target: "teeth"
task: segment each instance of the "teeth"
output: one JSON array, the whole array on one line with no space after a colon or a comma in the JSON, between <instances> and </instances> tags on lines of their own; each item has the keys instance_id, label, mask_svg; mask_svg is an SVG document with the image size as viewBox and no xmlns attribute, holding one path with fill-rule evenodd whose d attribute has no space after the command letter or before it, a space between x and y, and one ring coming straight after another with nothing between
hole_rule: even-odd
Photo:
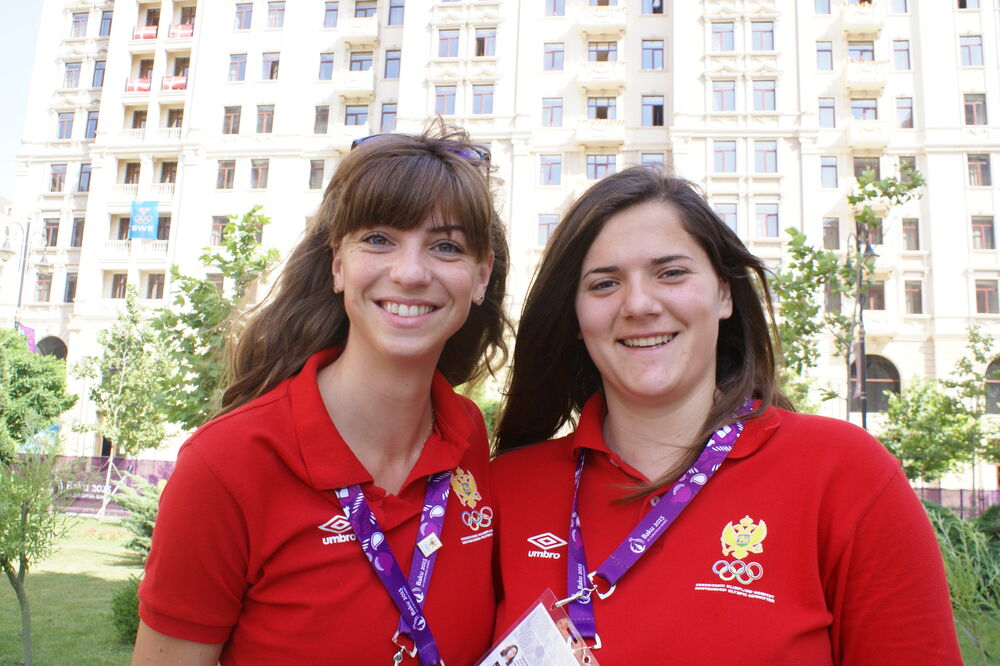
<instances>
[{"instance_id":1,"label":"teeth","mask_svg":"<svg viewBox=\"0 0 1000 666\"><path fill-rule=\"evenodd\" d=\"M390 302L383 302L381 305L385 310L393 314L404 317L414 317L426 314L435 309L431 306L423 305L409 305Z\"/></svg>"},{"instance_id":2,"label":"teeth","mask_svg":"<svg viewBox=\"0 0 1000 666\"><path fill-rule=\"evenodd\" d=\"M631 338L622 340L623 344L628 347L638 348L645 347L651 347L666 343L673 339L675 334L665 335L647 337Z\"/></svg>"}]
</instances>

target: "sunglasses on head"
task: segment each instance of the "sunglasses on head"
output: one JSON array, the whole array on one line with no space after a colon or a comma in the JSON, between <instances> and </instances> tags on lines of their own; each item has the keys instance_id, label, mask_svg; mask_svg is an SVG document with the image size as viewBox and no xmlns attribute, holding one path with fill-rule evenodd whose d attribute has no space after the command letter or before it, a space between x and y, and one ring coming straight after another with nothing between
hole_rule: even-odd
<instances>
[{"instance_id":1,"label":"sunglasses on head","mask_svg":"<svg viewBox=\"0 0 1000 666\"><path fill-rule=\"evenodd\" d=\"M447 145L448 142L443 142L443 149L465 159L472 161L481 161L489 163L490 159L490 153L484 148L476 145L452 146ZM351 145L351 151L359 146L370 141L386 136L392 136L391 134L381 133L355 139Z\"/></svg>"}]
</instances>

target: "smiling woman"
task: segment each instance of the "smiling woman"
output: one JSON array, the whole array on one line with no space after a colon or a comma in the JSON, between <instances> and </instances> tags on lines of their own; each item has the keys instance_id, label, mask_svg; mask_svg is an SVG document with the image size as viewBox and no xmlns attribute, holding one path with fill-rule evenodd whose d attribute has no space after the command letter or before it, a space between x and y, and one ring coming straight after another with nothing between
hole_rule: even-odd
<instances>
[{"instance_id":1,"label":"smiling woman","mask_svg":"<svg viewBox=\"0 0 1000 666\"><path fill-rule=\"evenodd\" d=\"M183 447L162 500L140 599L141 624L133 663L389 663L394 657L416 663L473 663L488 647L495 603L492 581L492 503L486 470L488 450L483 419L475 405L450 388L486 372L495 354L503 355L506 323L502 308L507 264L506 244L489 188L489 153L460 132L441 128L435 135L379 135L359 141L331 179L322 204L287 263L274 293L252 316L232 353L233 377L225 393L223 414L197 431Z\"/></svg>"}]
</instances>

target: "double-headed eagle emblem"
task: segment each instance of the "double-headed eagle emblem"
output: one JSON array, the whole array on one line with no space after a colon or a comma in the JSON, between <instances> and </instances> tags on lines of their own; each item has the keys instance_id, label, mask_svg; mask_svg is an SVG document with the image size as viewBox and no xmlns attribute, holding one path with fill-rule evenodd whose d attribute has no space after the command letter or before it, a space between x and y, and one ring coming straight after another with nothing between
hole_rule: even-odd
<instances>
[{"instance_id":1,"label":"double-headed eagle emblem","mask_svg":"<svg viewBox=\"0 0 1000 666\"><path fill-rule=\"evenodd\" d=\"M760 554L763 549L761 542L767 537L767 527L764 520L760 520L757 524L747 515L735 525L730 521L723 530L721 535L722 553L725 556L730 554L738 560L742 560L751 553Z\"/></svg>"}]
</instances>

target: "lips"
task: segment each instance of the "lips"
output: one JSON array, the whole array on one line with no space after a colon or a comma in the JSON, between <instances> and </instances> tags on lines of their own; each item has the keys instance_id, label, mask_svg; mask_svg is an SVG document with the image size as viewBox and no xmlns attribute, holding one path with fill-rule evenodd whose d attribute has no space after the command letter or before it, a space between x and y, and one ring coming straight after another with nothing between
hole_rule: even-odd
<instances>
[{"instance_id":1,"label":"lips","mask_svg":"<svg viewBox=\"0 0 1000 666\"><path fill-rule=\"evenodd\" d=\"M405 304L387 301L382 301L378 303L381 308L392 314L406 318L422 316L431 312L438 308L433 305Z\"/></svg>"},{"instance_id":2,"label":"lips","mask_svg":"<svg viewBox=\"0 0 1000 666\"><path fill-rule=\"evenodd\" d=\"M649 336L624 338L617 341L628 348L653 348L670 342L678 334L668 334Z\"/></svg>"}]
</instances>

